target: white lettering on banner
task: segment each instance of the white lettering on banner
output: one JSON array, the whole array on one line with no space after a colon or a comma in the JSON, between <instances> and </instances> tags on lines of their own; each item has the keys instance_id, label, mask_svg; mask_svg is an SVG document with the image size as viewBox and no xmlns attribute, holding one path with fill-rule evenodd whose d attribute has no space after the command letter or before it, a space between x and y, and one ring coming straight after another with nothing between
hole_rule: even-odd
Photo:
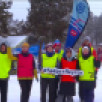
<instances>
[{"instance_id":1,"label":"white lettering on banner","mask_svg":"<svg viewBox=\"0 0 102 102\"><path fill-rule=\"evenodd\" d=\"M46 73L48 73L56 75L70 75L75 76L76 75L80 75L80 76L84 74L85 73L81 70L77 70L67 69L61 69L53 68L55 69L47 68L43 68L43 72Z\"/></svg>"}]
</instances>

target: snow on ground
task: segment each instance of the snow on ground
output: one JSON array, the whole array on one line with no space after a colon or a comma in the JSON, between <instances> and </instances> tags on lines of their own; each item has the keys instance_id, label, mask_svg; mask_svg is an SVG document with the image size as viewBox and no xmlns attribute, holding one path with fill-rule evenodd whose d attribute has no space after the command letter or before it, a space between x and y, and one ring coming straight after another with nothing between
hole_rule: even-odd
<instances>
[{"instance_id":1,"label":"snow on ground","mask_svg":"<svg viewBox=\"0 0 102 102\"><path fill-rule=\"evenodd\" d=\"M10 79L9 83L8 98L8 102L20 102L20 89L19 84L17 80L17 77L15 76L11 76ZM102 66L98 73L98 74L97 78L98 76L97 81L97 88L95 90L95 102L102 102ZM40 82L36 83L38 82L34 81L32 86L32 90L30 100L29 102L40 102ZM74 102L79 102L78 91L78 84L77 87L77 94L74 98Z\"/></svg>"},{"instance_id":2,"label":"snow on ground","mask_svg":"<svg viewBox=\"0 0 102 102\"><path fill-rule=\"evenodd\" d=\"M8 102L20 102L20 89L19 84L17 80L17 77L15 76L11 76L10 79L9 83L8 96ZM32 87L31 95L30 98L30 102L40 102L40 84L35 81L34 80Z\"/></svg>"}]
</instances>

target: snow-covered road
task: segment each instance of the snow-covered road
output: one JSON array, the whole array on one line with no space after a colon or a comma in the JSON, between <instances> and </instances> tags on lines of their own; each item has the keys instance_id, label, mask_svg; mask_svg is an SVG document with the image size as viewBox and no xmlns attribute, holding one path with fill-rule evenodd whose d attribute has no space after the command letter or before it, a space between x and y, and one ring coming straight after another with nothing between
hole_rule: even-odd
<instances>
[{"instance_id":1,"label":"snow-covered road","mask_svg":"<svg viewBox=\"0 0 102 102\"><path fill-rule=\"evenodd\" d=\"M20 88L18 83L17 78L16 76L11 76L10 79L9 83L8 98L8 102L20 102ZM97 86L97 88L95 90L95 102L102 102L102 68L101 68L98 73ZM29 102L40 102L40 85L38 81L38 84L35 80L33 83L31 95L30 100ZM77 94L74 98L74 102L79 102L78 93L78 85L77 88Z\"/></svg>"}]
</instances>

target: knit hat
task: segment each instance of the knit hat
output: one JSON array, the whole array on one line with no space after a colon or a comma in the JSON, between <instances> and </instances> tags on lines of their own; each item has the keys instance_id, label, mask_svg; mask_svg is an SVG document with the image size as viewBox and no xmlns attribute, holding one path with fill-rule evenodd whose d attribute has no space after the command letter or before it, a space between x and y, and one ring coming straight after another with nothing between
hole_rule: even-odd
<instances>
[{"instance_id":1,"label":"knit hat","mask_svg":"<svg viewBox=\"0 0 102 102\"><path fill-rule=\"evenodd\" d=\"M53 49L53 44L54 43L50 42L46 44L46 51L48 47L52 47Z\"/></svg>"},{"instance_id":2,"label":"knit hat","mask_svg":"<svg viewBox=\"0 0 102 102\"><path fill-rule=\"evenodd\" d=\"M25 41L22 45L22 47L28 47L28 49L30 45L26 42Z\"/></svg>"},{"instance_id":3,"label":"knit hat","mask_svg":"<svg viewBox=\"0 0 102 102\"><path fill-rule=\"evenodd\" d=\"M53 45L55 49L56 46L61 46L61 43L59 39L56 39Z\"/></svg>"},{"instance_id":4,"label":"knit hat","mask_svg":"<svg viewBox=\"0 0 102 102\"><path fill-rule=\"evenodd\" d=\"M85 40L89 40L87 41L91 42L91 38L88 36L86 36L83 41L84 42Z\"/></svg>"},{"instance_id":5,"label":"knit hat","mask_svg":"<svg viewBox=\"0 0 102 102\"><path fill-rule=\"evenodd\" d=\"M85 49L89 50L89 47L88 46L84 46L82 49L82 53Z\"/></svg>"},{"instance_id":6,"label":"knit hat","mask_svg":"<svg viewBox=\"0 0 102 102\"><path fill-rule=\"evenodd\" d=\"M52 46L53 48L53 46L52 42L50 42L46 44L46 48L50 46Z\"/></svg>"}]
</instances>

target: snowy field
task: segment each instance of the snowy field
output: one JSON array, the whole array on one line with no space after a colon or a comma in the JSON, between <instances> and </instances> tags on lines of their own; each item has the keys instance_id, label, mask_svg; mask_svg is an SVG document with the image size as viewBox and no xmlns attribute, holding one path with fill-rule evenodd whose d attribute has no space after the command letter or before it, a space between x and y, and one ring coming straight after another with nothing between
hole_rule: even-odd
<instances>
[{"instance_id":1,"label":"snowy field","mask_svg":"<svg viewBox=\"0 0 102 102\"><path fill-rule=\"evenodd\" d=\"M17 78L16 76L11 76L10 79L9 83L8 98L8 102L20 102L20 88L18 83ZM102 66L98 73L97 88L95 90L95 101L93 102L102 102ZM35 80L33 83L31 95L30 100L29 102L40 102L40 85L39 81L38 84ZM77 94L74 98L74 102L79 102L78 91L78 85L77 88Z\"/></svg>"}]
</instances>

